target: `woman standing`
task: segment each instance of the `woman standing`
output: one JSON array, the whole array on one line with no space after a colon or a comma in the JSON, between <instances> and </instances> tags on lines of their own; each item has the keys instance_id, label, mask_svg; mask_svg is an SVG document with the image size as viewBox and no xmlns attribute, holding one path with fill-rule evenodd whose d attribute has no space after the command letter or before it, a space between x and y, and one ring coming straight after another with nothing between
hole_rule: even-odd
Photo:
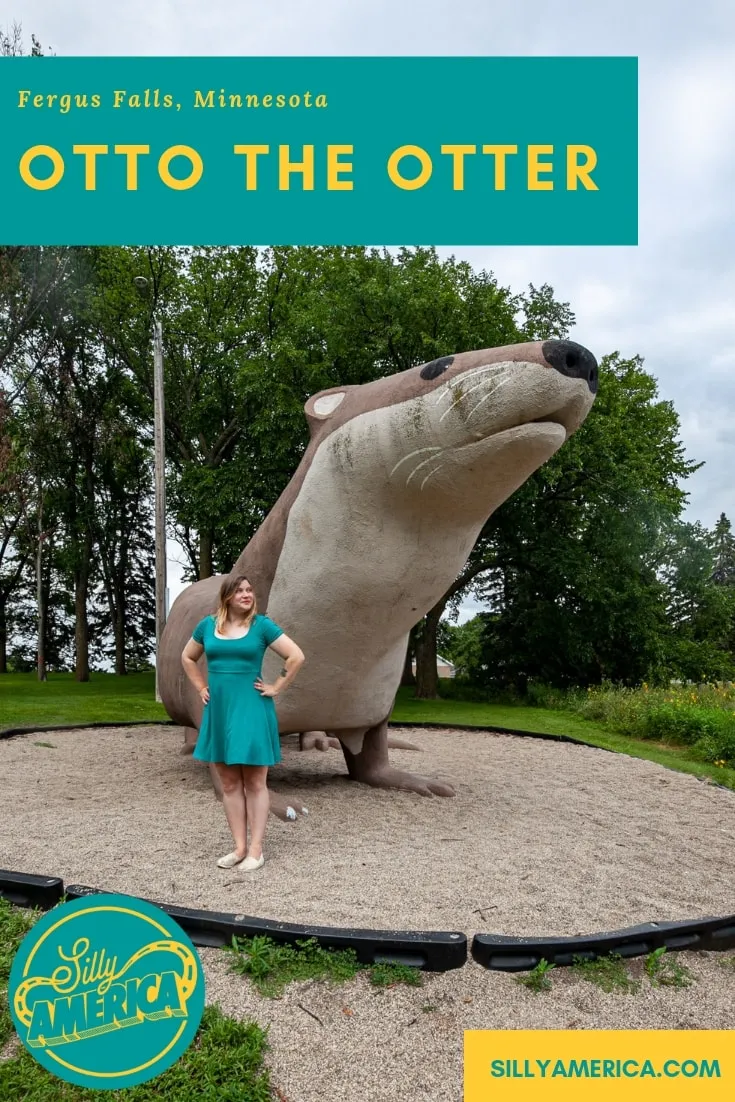
<instances>
[{"instance_id":1,"label":"woman standing","mask_svg":"<svg viewBox=\"0 0 735 1102\"><path fill-rule=\"evenodd\" d=\"M289 685L304 661L303 651L269 618L258 614L252 586L244 575L234 575L221 586L217 613L198 622L181 656L185 673L199 693L205 707L193 757L215 764L223 789L223 804L235 846L234 851L218 860L218 867L254 871L264 864L262 845L269 808L267 768L280 761L280 744L274 697ZM285 662L274 684L263 683L261 673L262 659L270 646ZM197 664L203 653L206 657L210 682L207 686Z\"/></svg>"}]
</instances>

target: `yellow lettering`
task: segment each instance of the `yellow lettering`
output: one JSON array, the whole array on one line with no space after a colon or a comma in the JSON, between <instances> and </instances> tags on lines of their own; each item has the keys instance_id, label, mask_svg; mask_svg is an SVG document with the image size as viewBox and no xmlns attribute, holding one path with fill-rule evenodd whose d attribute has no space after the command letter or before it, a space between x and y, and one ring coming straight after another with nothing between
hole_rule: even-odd
<instances>
[{"instance_id":1,"label":"yellow lettering","mask_svg":"<svg viewBox=\"0 0 735 1102\"><path fill-rule=\"evenodd\" d=\"M156 1020L165 1018L186 1016L186 1002L182 994L180 977L171 970L151 977L145 977L141 982L141 990L148 980L152 980L145 993L144 1013L147 1020Z\"/></svg>"},{"instance_id":2,"label":"yellow lettering","mask_svg":"<svg viewBox=\"0 0 735 1102\"><path fill-rule=\"evenodd\" d=\"M18 108L24 108L31 96L31 92L28 90L19 90L19 97Z\"/></svg>"},{"instance_id":3,"label":"yellow lettering","mask_svg":"<svg viewBox=\"0 0 735 1102\"><path fill-rule=\"evenodd\" d=\"M567 190L577 190L577 180L581 181L583 187L588 190L600 190L591 178L590 174L597 164L597 156L595 151L592 147L585 145L569 145L567 149ZM579 163L580 155L585 158L584 163Z\"/></svg>"},{"instance_id":4,"label":"yellow lettering","mask_svg":"<svg viewBox=\"0 0 735 1102\"><path fill-rule=\"evenodd\" d=\"M464 190L464 159L465 155L469 155L476 154L478 148L474 145L442 145L440 148L441 153L453 156L453 190Z\"/></svg>"},{"instance_id":5,"label":"yellow lettering","mask_svg":"<svg viewBox=\"0 0 735 1102\"><path fill-rule=\"evenodd\" d=\"M19 167L21 177L28 186L36 190L49 190L56 186L62 178L64 173L64 163L63 159L57 150L47 145L36 145L27 150L21 157ZM31 166L34 160L41 156L49 158L52 163L52 172L46 179L39 179L33 174Z\"/></svg>"},{"instance_id":6,"label":"yellow lettering","mask_svg":"<svg viewBox=\"0 0 735 1102\"><path fill-rule=\"evenodd\" d=\"M424 186L431 176L432 172L432 163L428 153L423 148L413 145L404 145L395 150L389 157L387 168L390 179L397 186L405 190L415 190ZM414 179L407 179L401 174L399 169L400 161L407 156L414 156L419 160L421 167L419 174Z\"/></svg>"},{"instance_id":7,"label":"yellow lettering","mask_svg":"<svg viewBox=\"0 0 735 1102\"><path fill-rule=\"evenodd\" d=\"M98 154L108 154L108 145L74 145L71 150L75 154L83 155L85 158L85 190L96 190L96 158Z\"/></svg>"},{"instance_id":8,"label":"yellow lettering","mask_svg":"<svg viewBox=\"0 0 735 1102\"><path fill-rule=\"evenodd\" d=\"M244 155L246 159L246 190L257 190L257 157L261 154L268 154L270 150L269 145L234 145L234 153Z\"/></svg>"},{"instance_id":9,"label":"yellow lettering","mask_svg":"<svg viewBox=\"0 0 735 1102\"><path fill-rule=\"evenodd\" d=\"M203 173L203 163L201 157L195 149L185 145L175 145L164 151L159 160L158 165L159 176L166 185L175 190L186 190L195 186L199 181ZM171 175L169 167L172 160L178 156L185 157L190 161L191 170L188 176L182 179L178 179Z\"/></svg>"},{"instance_id":10,"label":"yellow lettering","mask_svg":"<svg viewBox=\"0 0 735 1102\"><path fill-rule=\"evenodd\" d=\"M354 185L352 180L344 180L339 177L345 173L353 173L353 162L339 162L339 154L351 154L355 151L352 145L331 145L327 145L327 190L353 190Z\"/></svg>"},{"instance_id":11,"label":"yellow lettering","mask_svg":"<svg viewBox=\"0 0 735 1102\"><path fill-rule=\"evenodd\" d=\"M150 154L150 146L146 145L123 144L114 146L114 154L125 155L127 159L126 168L126 188L130 191L138 189L138 155Z\"/></svg>"},{"instance_id":12,"label":"yellow lettering","mask_svg":"<svg viewBox=\"0 0 735 1102\"><path fill-rule=\"evenodd\" d=\"M290 190L290 174L297 172L303 175L303 190L314 190L314 145L306 145L302 146L304 159L300 162L293 162L289 161L290 149L289 145L280 145L279 150L279 190Z\"/></svg>"},{"instance_id":13,"label":"yellow lettering","mask_svg":"<svg viewBox=\"0 0 735 1102\"><path fill-rule=\"evenodd\" d=\"M517 145L483 145L482 152L485 154L494 156L494 186L495 190L505 190L506 186L506 156L517 154L518 150Z\"/></svg>"},{"instance_id":14,"label":"yellow lettering","mask_svg":"<svg viewBox=\"0 0 735 1102\"><path fill-rule=\"evenodd\" d=\"M540 173L549 173L553 171L553 162L540 162L539 157L543 154L553 154L554 150L553 145L528 145L528 190L553 190L553 180L539 180Z\"/></svg>"}]
</instances>

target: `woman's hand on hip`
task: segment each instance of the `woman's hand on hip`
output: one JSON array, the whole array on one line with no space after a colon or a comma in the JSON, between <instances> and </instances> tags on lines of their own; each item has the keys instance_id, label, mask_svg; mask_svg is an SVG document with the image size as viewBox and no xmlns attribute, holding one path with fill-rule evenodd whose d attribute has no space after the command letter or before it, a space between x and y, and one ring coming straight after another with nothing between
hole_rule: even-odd
<instances>
[{"instance_id":1,"label":"woman's hand on hip","mask_svg":"<svg viewBox=\"0 0 735 1102\"><path fill-rule=\"evenodd\" d=\"M278 695L278 690L275 685L264 683L262 679L258 678L254 683L256 690L263 696L272 698Z\"/></svg>"}]
</instances>

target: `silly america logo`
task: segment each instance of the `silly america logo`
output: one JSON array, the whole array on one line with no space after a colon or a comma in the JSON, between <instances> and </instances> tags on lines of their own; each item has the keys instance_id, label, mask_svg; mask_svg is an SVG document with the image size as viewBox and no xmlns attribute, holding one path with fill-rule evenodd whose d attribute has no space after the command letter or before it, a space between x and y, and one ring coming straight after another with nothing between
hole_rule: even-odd
<instances>
[{"instance_id":1,"label":"silly america logo","mask_svg":"<svg viewBox=\"0 0 735 1102\"><path fill-rule=\"evenodd\" d=\"M196 1033L204 1007L204 984L199 959L187 936L167 915L149 903L123 896L93 895L56 908L37 923L22 944L12 967L9 994L10 1007L20 1039L39 1062L62 1079L99 1089L118 1089L148 1080L167 1068L185 1051Z\"/></svg>"}]
</instances>

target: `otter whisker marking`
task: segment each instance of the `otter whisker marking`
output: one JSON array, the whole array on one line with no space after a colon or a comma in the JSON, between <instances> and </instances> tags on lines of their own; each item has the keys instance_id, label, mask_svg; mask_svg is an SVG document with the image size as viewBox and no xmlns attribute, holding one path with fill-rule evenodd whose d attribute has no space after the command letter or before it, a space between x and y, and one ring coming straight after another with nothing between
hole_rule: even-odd
<instances>
[{"instance_id":1,"label":"otter whisker marking","mask_svg":"<svg viewBox=\"0 0 735 1102\"><path fill-rule=\"evenodd\" d=\"M415 450L402 458L396 463L390 473L389 477L392 477L401 465L408 460L418 455L428 451L442 451L440 447L437 446L433 447L427 447Z\"/></svg>"},{"instance_id":2,"label":"otter whisker marking","mask_svg":"<svg viewBox=\"0 0 735 1102\"><path fill-rule=\"evenodd\" d=\"M507 369L507 365L503 364L490 364L474 369L454 378L446 383L446 386L439 395L435 401L436 404L449 394L460 388L460 384L479 375L494 374L501 374Z\"/></svg>"},{"instance_id":3,"label":"otter whisker marking","mask_svg":"<svg viewBox=\"0 0 735 1102\"><path fill-rule=\"evenodd\" d=\"M479 407L486 401L493 396L494 396L498 389L511 379L506 379L500 381L489 393L479 400L470 412L468 416L468 419L472 417Z\"/></svg>"},{"instance_id":4,"label":"otter whisker marking","mask_svg":"<svg viewBox=\"0 0 735 1102\"><path fill-rule=\"evenodd\" d=\"M440 420L440 424L444 417L455 410L459 405L463 398L467 397L475 390L484 384L478 384L478 385L460 396L456 402L441 415ZM490 386L491 387L486 397L488 397L492 395L506 379L501 379L497 380L492 380Z\"/></svg>"},{"instance_id":5,"label":"otter whisker marking","mask_svg":"<svg viewBox=\"0 0 735 1102\"><path fill-rule=\"evenodd\" d=\"M483 378L480 382L468 390L461 392L457 400L441 415L440 422L459 405L461 401L467 397L476 390L485 385L487 379ZM502 377L508 373L505 371L498 374L494 380L499 386L501 382L508 381Z\"/></svg>"},{"instance_id":6,"label":"otter whisker marking","mask_svg":"<svg viewBox=\"0 0 735 1102\"><path fill-rule=\"evenodd\" d=\"M408 486L411 480L418 471L423 467L437 459L442 460L445 452L449 449L445 448L440 450L440 455L432 455L415 466L409 475L406 481L406 486Z\"/></svg>"},{"instance_id":7,"label":"otter whisker marking","mask_svg":"<svg viewBox=\"0 0 735 1102\"><path fill-rule=\"evenodd\" d=\"M434 475L444 468L445 464L444 462L440 462L433 470L429 471L421 483L420 488L420 492L422 492L427 481Z\"/></svg>"},{"instance_id":8,"label":"otter whisker marking","mask_svg":"<svg viewBox=\"0 0 735 1102\"><path fill-rule=\"evenodd\" d=\"M435 400L435 405L438 405L441 400L451 394L457 389L459 389L459 384L468 380L481 374L502 374L509 369L507 364L492 364L483 366L467 372L448 382L444 388Z\"/></svg>"}]
</instances>

